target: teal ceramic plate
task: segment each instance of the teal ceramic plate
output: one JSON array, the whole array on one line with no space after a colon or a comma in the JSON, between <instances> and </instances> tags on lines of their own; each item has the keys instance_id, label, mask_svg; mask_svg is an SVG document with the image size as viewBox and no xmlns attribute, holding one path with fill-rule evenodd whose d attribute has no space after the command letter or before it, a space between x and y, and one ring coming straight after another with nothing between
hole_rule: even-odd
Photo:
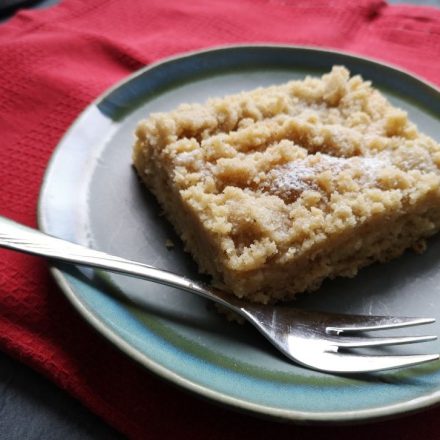
<instances>
[{"instance_id":1,"label":"teal ceramic plate","mask_svg":"<svg viewBox=\"0 0 440 440\"><path fill-rule=\"evenodd\" d=\"M405 109L424 132L438 139L440 132L440 93L436 89L404 72L376 62L337 52L284 46L234 46L183 55L143 69L105 93L85 110L62 139L49 165L42 190L39 211L40 228L45 232L102 250L194 277L198 276L190 257L182 251L181 243L163 218L155 201L140 184L131 166L131 151L135 124L151 112L167 111L184 102L204 102L208 97L224 95L328 71L335 64L341 64L371 80L397 105ZM277 352L251 327L227 323L213 311L205 301L180 291L143 281L64 266L55 266L52 272L66 295L87 321L124 352L155 373L189 390L234 408L272 417L305 422L344 422L381 418L413 411L438 403L440 395L440 363L432 363L408 369L358 376L334 376L308 370L291 363ZM298 301L300 307L355 313L433 316L440 322L440 241L432 239L427 252L420 257L410 253L391 263L369 267L353 279L328 282L317 292ZM400 350L440 352L439 342L432 342ZM177 244L170 251L164 246L168 238ZM439 326L433 325L426 331L440 335ZM404 333L417 334L426 329L408 330Z\"/></svg>"}]
</instances>

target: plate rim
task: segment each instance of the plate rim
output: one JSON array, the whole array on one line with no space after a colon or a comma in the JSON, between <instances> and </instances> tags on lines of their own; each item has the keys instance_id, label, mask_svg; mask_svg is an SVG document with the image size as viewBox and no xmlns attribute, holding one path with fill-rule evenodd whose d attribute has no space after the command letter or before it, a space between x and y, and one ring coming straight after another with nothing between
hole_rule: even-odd
<instances>
[{"instance_id":1,"label":"plate rim","mask_svg":"<svg viewBox=\"0 0 440 440\"><path fill-rule=\"evenodd\" d=\"M151 359L139 350L132 346L108 326L78 297L61 269L50 263L50 272L61 290L74 308L93 329L125 355L134 360L143 367L162 378L175 384L199 398L204 397L212 401L240 411L278 420L284 420L301 424L346 424L389 419L421 411L440 403L440 389L429 394L394 404L371 408L348 411L322 411L314 412L276 408L266 405L249 402L212 389L187 379ZM175 54L158 60L126 76L108 88L86 106L69 126L57 143L46 166L38 198L37 213L37 225L42 232L47 232L47 224L45 203L49 174L65 140L81 121L87 111L98 104L116 90L137 77L164 64L208 53L249 48L301 50L330 55L340 55L389 69L413 79L440 96L440 88L420 76L391 63L345 51L335 49L298 45L266 43L219 45Z\"/></svg>"}]
</instances>

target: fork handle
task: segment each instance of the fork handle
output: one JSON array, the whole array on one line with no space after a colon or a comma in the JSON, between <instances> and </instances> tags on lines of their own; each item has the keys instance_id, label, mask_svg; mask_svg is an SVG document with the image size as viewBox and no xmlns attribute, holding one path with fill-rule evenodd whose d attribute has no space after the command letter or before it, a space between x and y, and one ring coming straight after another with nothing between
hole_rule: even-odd
<instances>
[{"instance_id":1,"label":"fork handle","mask_svg":"<svg viewBox=\"0 0 440 440\"><path fill-rule=\"evenodd\" d=\"M242 314L240 309L239 300L205 284L191 280L183 276L134 261L111 255L104 252L94 250L44 233L40 231L0 216L0 247L6 248L21 252L45 257L50 259L62 261L90 267L103 269L114 272L133 276L184 290L211 300Z\"/></svg>"}]
</instances>

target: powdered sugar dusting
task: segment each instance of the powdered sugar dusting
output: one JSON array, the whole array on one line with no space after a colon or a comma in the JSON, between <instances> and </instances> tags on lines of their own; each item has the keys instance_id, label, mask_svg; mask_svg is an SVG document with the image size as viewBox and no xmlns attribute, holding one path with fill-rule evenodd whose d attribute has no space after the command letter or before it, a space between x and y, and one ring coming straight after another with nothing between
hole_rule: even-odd
<instances>
[{"instance_id":1,"label":"powdered sugar dusting","mask_svg":"<svg viewBox=\"0 0 440 440\"><path fill-rule=\"evenodd\" d=\"M276 194L289 193L300 193L309 189L318 189L315 179L322 172L329 171L332 177L336 177L343 171L347 169L359 169L359 176L356 180L364 186L368 186L374 183L377 177L378 171L391 163L382 158L376 157L354 157L350 158L336 157L325 154L317 154L298 161L291 162L288 164L273 170L270 174L271 179L269 191Z\"/></svg>"},{"instance_id":2,"label":"powdered sugar dusting","mask_svg":"<svg viewBox=\"0 0 440 440\"><path fill-rule=\"evenodd\" d=\"M175 161L176 165L181 166L187 166L192 164L197 160L197 156L199 152L196 150L195 150L187 152L183 152L177 155L175 159Z\"/></svg>"},{"instance_id":3,"label":"powdered sugar dusting","mask_svg":"<svg viewBox=\"0 0 440 440\"><path fill-rule=\"evenodd\" d=\"M346 159L331 156L322 154L319 162L313 163L310 160L310 156L302 160L291 162L284 166L273 171L272 173L275 178L272 183L272 188L280 192L284 191L293 192L301 192L307 189L311 189L314 185L313 180L317 175L327 169L337 173L339 173L344 167Z\"/></svg>"},{"instance_id":4,"label":"powdered sugar dusting","mask_svg":"<svg viewBox=\"0 0 440 440\"><path fill-rule=\"evenodd\" d=\"M359 161L359 166L363 173L360 182L364 185L370 185L375 183L379 171L385 167L391 165L389 161L385 160L384 158L374 157L362 157L358 158L353 158L348 161Z\"/></svg>"}]
</instances>

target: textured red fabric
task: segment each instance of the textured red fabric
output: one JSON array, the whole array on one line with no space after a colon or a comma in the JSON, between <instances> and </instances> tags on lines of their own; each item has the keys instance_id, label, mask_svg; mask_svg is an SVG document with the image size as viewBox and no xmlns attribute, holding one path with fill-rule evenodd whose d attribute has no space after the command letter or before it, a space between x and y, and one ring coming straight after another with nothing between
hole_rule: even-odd
<instances>
[{"instance_id":1,"label":"textured red fabric","mask_svg":"<svg viewBox=\"0 0 440 440\"><path fill-rule=\"evenodd\" d=\"M118 80L148 63L179 52L235 42L277 42L332 47L380 58L404 67L440 85L440 11L428 8L389 5L379 0L296 1L292 0L130 0L66 0L58 6L47 9L21 12L0 29L0 213L32 226L36 225L35 213L40 184L49 158L60 137L79 112L96 96ZM43 260L2 250L0 254L0 348L39 371L80 400L114 427L132 438L169 438L220 439L237 437L307 439L315 438L366 439L375 436L397 438L438 438L436 432L440 427L440 409L433 409L397 420L352 427L304 427L260 420L219 407L190 395L154 377L113 348L78 316L54 283Z\"/></svg>"}]
</instances>

